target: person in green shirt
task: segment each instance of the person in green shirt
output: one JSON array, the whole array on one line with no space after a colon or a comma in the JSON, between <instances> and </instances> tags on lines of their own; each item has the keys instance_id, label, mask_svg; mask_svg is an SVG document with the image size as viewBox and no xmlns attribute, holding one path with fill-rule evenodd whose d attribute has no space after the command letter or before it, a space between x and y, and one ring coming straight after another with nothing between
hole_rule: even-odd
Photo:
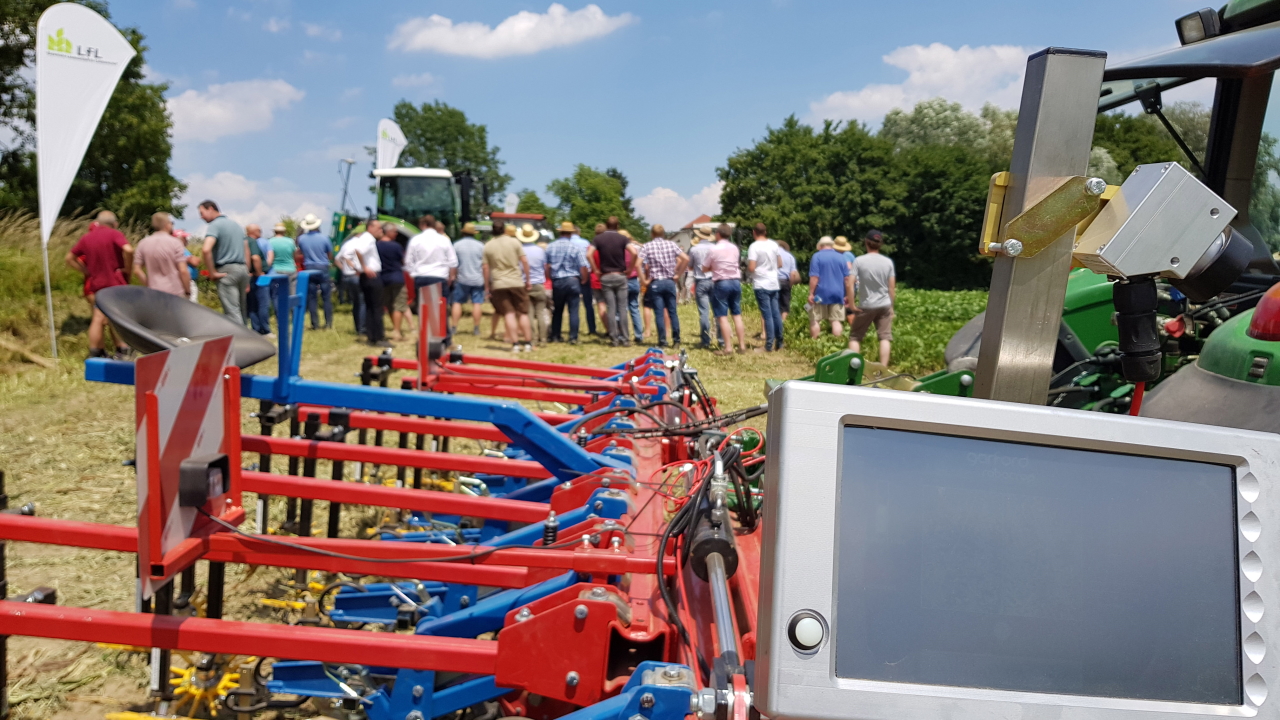
<instances>
[{"instance_id":1,"label":"person in green shirt","mask_svg":"<svg viewBox=\"0 0 1280 720\"><path fill-rule=\"evenodd\" d=\"M287 227L282 223L277 223L273 229L274 235L269 241L269 249L266 261L270 268L270 273L287 275L289 279L289 292L291 296L296 293L297 266L294 257L297 247L295 241L287 235ZM271 307L276 308L277 289L272 285L271 292Z\"/></svg>"}]
</instances>

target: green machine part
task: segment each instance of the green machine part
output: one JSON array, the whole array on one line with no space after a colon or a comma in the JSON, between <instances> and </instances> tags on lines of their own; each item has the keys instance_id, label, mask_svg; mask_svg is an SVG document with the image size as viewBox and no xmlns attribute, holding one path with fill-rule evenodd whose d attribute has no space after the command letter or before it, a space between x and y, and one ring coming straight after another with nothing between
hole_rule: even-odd
<instances>
[{"instance_id":1,"label":"green machine part","mask_svg":"<svg viewBox=\"0 0 1280 720\"><path fill-rule=\"evenodd\" d=\"M1067 325L1074 332L1088 352L1093 353L1105 343L1118 343L1118 329L1113 321L1114 312L1112 282L1104 276L1082 267L1071 271L1064 300L1063 319Z\"/></svg>"},{"instance_id":2,"label":"green machine part","mask_svg":"<svg viewBox=\"0 0 1280 720\"><path fill-rule=\"evenodd\" d=\"M854 386L863 385L867 363L861 354L850 350L845 350L821 358L816 364L814 374L799 379L806 381ZM918 379L909 387L910 391L971 398L974 384L974 373L969 370L948 371L944 369Z\"/></svg>"},{"instance_id":3,"label":"green machine part","mask_svg":"<svg viewBox=\"0 0 1280 720\"><path fill-rule=\"evenodd\" d=\"M1276 361L1280 351L1280 342L1257 339L1249 336L1247 332L1255 312L1251 309L1232 318L1216 329L1205 344L1198 359L1199 366L1204 370L1236 380L1271 386L1280 386L1280 362Z\"/></svg>"}]
</instances>

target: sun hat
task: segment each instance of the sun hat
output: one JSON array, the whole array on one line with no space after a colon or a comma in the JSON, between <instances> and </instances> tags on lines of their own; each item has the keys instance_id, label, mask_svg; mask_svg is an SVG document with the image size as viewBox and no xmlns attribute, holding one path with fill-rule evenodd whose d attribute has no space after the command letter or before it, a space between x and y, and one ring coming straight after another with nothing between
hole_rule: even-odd
<instances>
[{"instance_id":1,"label":"sun hat","mask_svg":"<svg viewBox=\"0 0 1280 720\"><path fill-rule=\"evenodd\" d=\"M845 236L837 236L834 241L834 249L837 251L842 253L851 251L852 247Z\"/></svg>"},{"instance_id":2,"label":"sun hat","mask_svg":"<svg viewBox=\"0 0 1280 720\"><path fill-rule=\"evenodd\" d=\"M694 234L696 238L703 240L708 240L712 238L712 232L709 228L703 227L694 228Z\"/></svg>"},{"instance_id":3,"label":"sun hat","mask_svg":"<svg viewBox=\"0 0 1280 720\"><path fill-rule=\"evenodd\" d=\"M278 222L274 225L273 230L275 232L281 232L279 233L287 232L287 228L285 224L281 222Z\"/></svg>"},{"instance_id":4,"label":"sun hat","mask_svg":"<svg viewBox=\"0 0 1280 720\"><path fill-rule=\"evenodd\" d=\"M524 244L530 244L536 242L540 237L540 233L530 224L527 223L522 225L516 233L516 237Z\"/></svg>"},{"instance_id":5,"label":"sun hat","mask_svg":"<svg viewBox=\"0 0 1280 720\"><path fill-rule=\"evenodd\" d=\"M467 235L475 235L477 231L476 225L472 222L468 222L464 224L462 230L462 234Z\"/></svg>"},{"instance_id":6,"label":"sun hat","mask_svg":"<svg viewBox=\"0 0 1280 720\"><path fill-rule=\"evenodd\" d=\"M558 228L558 232L562 232L575 233L576 229L574 225L571 221L565 221L561 222Z\"/></svg>"},{"instance_id":7,"label":"sun hat","mask_svg":"<svg viewBox=\"0 0 1280 720\"><path fill-rule=\"evenodd\" d=\"M514 224L506 224L504 227L504 235L515 237L516 235L516 228Z\"/></svg>"},{"instance_id":8,"label":"sun hat","mask_svg":"<svg viewBox=\"0 0 1280 720\"><path fill-rule=\"evenodd\" d=\"M318 230L322 222L314 213L307 213L299 224L300 228L307 232Z\"/></svg>"}]
</instances>

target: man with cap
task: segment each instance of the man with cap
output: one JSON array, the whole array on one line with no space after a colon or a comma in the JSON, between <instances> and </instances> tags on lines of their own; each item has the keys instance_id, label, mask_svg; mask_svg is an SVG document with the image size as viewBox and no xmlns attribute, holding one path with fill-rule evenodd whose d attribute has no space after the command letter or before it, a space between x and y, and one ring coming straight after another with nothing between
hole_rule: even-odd
<instances>
[{"instance_id":1,"label":"man with cap","mask_svg":"<svg viewBox=\"0 0 1280 720\"><path fill-rule=\"evenodd\" d=\"M546 289L546 251L536 243L542 235L530 224L526 223L521 226L517 232L517 238L523 244L528 266L527 277L529 289L529 317L534 341L540 344L545 343L548 334L550 319L549 299Z\"/></svg>"},{"instance_id":2,"label":"man with cap","mask_svg":"<svg viewBox=\"0 0 1280 720\"><path fill-rule=\"evenodd\" d=\"M558 228L559 238L546 247L546 272L552 281L552 296L553 308L547 342L564 342L561 333L564 312L567 306L569 316L569 343L577 345L580 325L579 312L579 302L584 285L589 288L588 278L590 267L582 247L573 240L576 232L573 222L563 221ZM588 307L587 314L589 319L594 320L594 313Z\"/></svg>"},{"instance_id":3,"label":"man with cap","mask_svg":"<svg viewBox=\"0 0 1280 720\"><path fill-rule=\"evenodd\" d=\"M879 343L878 361L888 367L890 360L892 335L893 307L896 297L896 282L894 262L882 254L883 236L879 230L870 230L864 238L866 253L859 257L854 266L857 297L856 303L851 303L853 318L851 322L849 348L859 353L861 341L872 324L876 326Z\"/></svg>"},{"instance_id":4,"label":"man with cap","mask_svg":"<svg viewBox=\"0 0 1280 720\"><path fill-rule=\"evenodd\" d=\"M308 281L308 306L312 330L319 329L318 306L322 300L325 319L324 329L333 329L332 280L331 276L332 258L332 244L329 238L320 232L321 221L314 213L307 213L298 225L303 232L298 238L297 243L303 257L304 270L313 271Z\"/></svg>"},{"instance_id":5,"label":"man with cap","mask_svg":"<svg viewBox=\"0 0 1280 720\"><path fill-rule=\"evenodd\" d=\"M711 335L712 321L711 297L714 287L714 283L709 272L704 269L709 254L712 248L712 231L706 227L695 227L689 254L689 264L695 285L694 291L700 319L700 349L712 349Z\"/></svg>"},{"instance_id":6,"label":"man with cap","mask_svg":"<svg viewBox=\"0 0 1280 720\"><path fill-rule=\"evenodd\" d=\"M482 272L484 244L476 239L477 229L474 223L468 222L462 227L462 237L453 244L454 251L458 264L454 274L451 295L453 328L456 333L461 317L463 304L470 303L473 322L473 334L477 336L481 334L482 308L485 298L483 270Z\"/></svg>"}]
</instances>

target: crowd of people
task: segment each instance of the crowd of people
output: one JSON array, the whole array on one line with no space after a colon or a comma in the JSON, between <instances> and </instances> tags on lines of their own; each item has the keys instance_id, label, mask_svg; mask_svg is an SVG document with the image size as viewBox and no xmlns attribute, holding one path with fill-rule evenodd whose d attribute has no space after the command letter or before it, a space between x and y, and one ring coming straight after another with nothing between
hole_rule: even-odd
<instances>
[{"instance_id":1,"label":"crowd of people","mask_svg":"<svg viewBox=\"0 0 1280 720\"><path fill-rule=\"evenodd\" d=\"M268 238L255 223L242 227L222 213L214 201L206 199L197 209L207 226L195 256L174 232L172 219L163 212L151 217L152 232L132 248L111 212L101 212L67 256L67 263L85 274L85 294L92 306L96 291L136 280L154 289L196 299L197 268L203 266L226 316L270 337L270 316L278 301L277 286L257 283L265 274L287 275L292 295L299 270L315 271L308 285L307 309L312 330L333 328L335 299L350 301L354 331L372 347L389 347L415 332L418 293L435 284L448 302L451 331L457 333L464 311L469 310L474 336L483 335L483 304L493 305L489 338L506 342L513 352L531 352L541 343L579 343L585 333L617 346L644 344L651 336L662 349L682 344L678 304L696 302L699 318L698 347L724 355L748 352L750 345L742 315L744 280L748 281L763 322L761 353L781 350L794 289L803 280L787 242L770 238L766 224L756 223L745 255L733 239L733 228L726 224L695 229L687 250L668 238L663 225L653 225L648 240L635 239L614 216L595 226L589 241L572 222L561 222L549 243L531 223L518 226L494 219L491 239L480 241L474 222L462 225L457 241L449 237L445 223L428 214L417 219L417 233L404 240L397 223L371 219L336 250L313 213L301 218L295 238L286 224L277 222ZM882 253L883 235L873 230L863 238L865 253L856 256L846 237L821 237L808 265L808 310L811 335L816 338L826 329L838 338L848 329L848 347L856 350L874 324L881 363L889 363L896 284L893 261ZM105 356L106 317L94 306L89 335L90 356ZM131 355L128 347L116 342L116 357Z\"/></svg>"}]
</instances>

